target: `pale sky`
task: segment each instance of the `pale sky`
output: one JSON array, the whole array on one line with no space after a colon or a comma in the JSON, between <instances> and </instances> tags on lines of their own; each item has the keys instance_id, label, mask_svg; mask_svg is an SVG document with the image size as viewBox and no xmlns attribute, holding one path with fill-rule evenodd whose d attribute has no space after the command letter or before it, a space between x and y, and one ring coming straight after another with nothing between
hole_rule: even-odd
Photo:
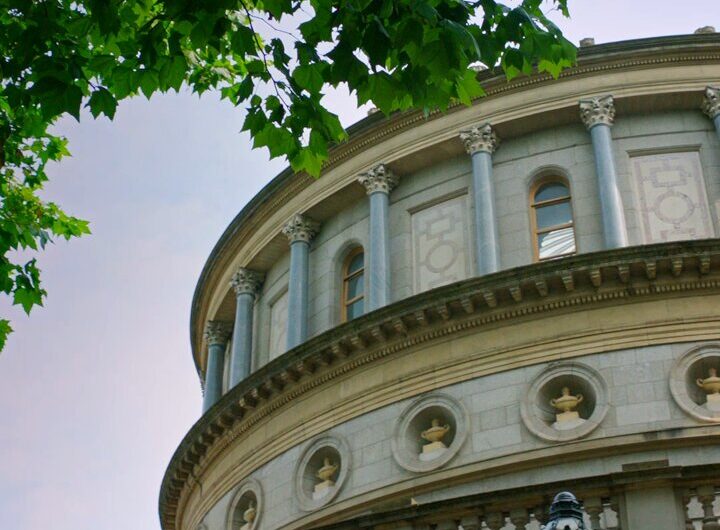
<instances>
[{"instance_id":1,"label":"pale sky","mask_svg":"<svg viewBox=\"0 0 720 530\"><path fill-rule=\"evenodd\" d=\"M46 197L61 204L67 212L91 221L92 235L72 242L53 245L40 257L44 286L49 294L45 307L36 309L29 319L3 301L0 314L9 315L15 330L0 357L0 528L19 530L158 530L157 501L160 482L173 451L201 411L201 392L190 354L188 323L192 293L203 264L222 231L245 203L285 165L281 160L269 161L265 151L251 151L248 135L239 134L243 113L211 96L201 98L185 94L131 100L120 105L115 120L64 120L57 128L69 137L73 156L52 169ZM688 33L705 24L720 27L720 7L717 0L570 0L572 20L558 22L572 41L592 35L598 43L642 37ZM364 115L355 108L354 98L336 96L331 105L350 124Z\"/></svg>"}]
</instances>

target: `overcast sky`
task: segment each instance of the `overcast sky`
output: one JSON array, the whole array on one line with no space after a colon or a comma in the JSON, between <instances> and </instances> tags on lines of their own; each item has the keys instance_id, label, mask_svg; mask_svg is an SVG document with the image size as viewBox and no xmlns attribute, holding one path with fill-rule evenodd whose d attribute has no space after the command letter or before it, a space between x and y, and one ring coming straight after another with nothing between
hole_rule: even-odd
<instances>
[{"instance_id":1,"label":"overcast sky","mask_svg":"<svg viewBox=\"0 0 720 530\"><path fill-rule=\"evenodd\" d=\"M183 94L132 100L121 105L113 124L106 120L61 121L58 129L69 137L73 156L52 169L46 196L64 206L68 212L91 221L92 235L72 242L53 245L41 257L44 285L49 294L45 307L36 309L30 318L0 303L1 314L10 315L15 332L0 356L0 527L16 530L158 530L157 501L160 482L173 451L201 411L201 392L191 357L188 336L189 309L194 286L208 254L224 228L250 198L284 166L283 161L268 161L265 151L251 151L248 137L240 133L242 114L214 97L199 98ZM598 43L641 37L686 33L705 25L720 26L719 0L570 0L572 21L559 21L571 41L593 35ZM352 98L337 96L330 102L348 124L362 117Z\"/></svg>"}]
</instances>

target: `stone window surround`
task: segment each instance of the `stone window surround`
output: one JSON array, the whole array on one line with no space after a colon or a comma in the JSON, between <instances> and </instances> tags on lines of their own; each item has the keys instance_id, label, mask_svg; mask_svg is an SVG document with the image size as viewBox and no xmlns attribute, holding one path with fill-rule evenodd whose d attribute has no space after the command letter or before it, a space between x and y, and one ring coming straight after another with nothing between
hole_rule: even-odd
<instances>
[{"instance_id":1,"label":"stone window surround","mask_svg":"<svg viewBox=\"0 0 720 530\"><path fill-rule=\"evenodd\" d=\"M323 434L307 442L298 459L293 475L293 488L294 498L303 511L312 511L330 503L340 492L346 481L352 466L352 454L346 441L336 434ZM305 473L310 461L316 453L326 447L334 449L340 455L340 469L336 479L334 488L321 498L315 499L307 495L304 489Z\"/></svg>"},{"instance_id":2,"label":"stone window surround","mask_svg":"<svg viewBox=\"0 0 720 530\"><path fill-rule=\"evenodd\" d=\"M391 443L393 456L398 465L411 472L421 473L441 468L456 456L466 439L469 431L469 417L466 408L460 401L444 393L432 393L413 401L400 415L395 427ZM406 446L405 439L414 419L424 411L435 407L444 409L447 414L451 415L455 426L455 431L452 441L443 454L434 459L427 461L421 461L416 453L410 452Z\"/></svg>"},{"instance_id":3,"label":"stone window surround","mask_svg":"<svg viewBox=\"0 0 720 530\"><path fill-rule=\"evenodd\" d=\"M228 507L225 525L225 530L237 530L238 526L235 524L234 513L239 503L247 494L251 494L255 497L256 507L256 517L252 526L253 530L259 529L264 507L264 498L262 486L258 480L254 478L248 478L239 484L236 488Z\"/></svg>"},{"instance_id":4,"label":"stone window surround","mask_svg":"<svg viewBox=\"0 0 720 530\"><path fill-rule=\"evenodd\" d=\"M598 427L605 417L610 407L610 398L608 394L608 385L600 373L592 367L576 361L565 361L552 364L538 373L533 379L520 405L521 418L526 427L533 435L550 442L561 442L579 439L589 434ZM583 424L572 429L561 431L554 429L538 416L536 400L543 392L544 387L560 376L570 376L582 380L585 385L589 385L595 395L593 411Z\"/></svg>"},{"instance_id":5,"label":"stone window surround","mask_svg":"<svg viewBox=\"0 0 720 530\"><path fill-rule=\"evenodd\" d=\"M570 203L571 213L571 221L568 226L573 229L573 235L575 242L575 252L554 256L544 259L554 259L561 256L565 256L579 253L576 229L575 209L573 203L573 194L571 184L571 180L565 171L556 167L552 168L542 168L534 171L530 181L530 185L528 189L528 211L530 218L531 234L533 253L533 261L540 261L537 239L539 232L537 225L537 218L536 207L538 204L535 200L535 196L538 191L543 185L556 182L560 183L566 187L568 191L568 197L567 202ZM555 204L566 201L564 199L547 201L549 203Z\"/></svg>"},{"instance_id":6,"label":"stone window surround","mask_svg":"<svg viewBox=\"0 0 720 530\"><path fill-rule=\"evenodd\" d=\"M714 414L706 408L696 403L690 395L687 389L687 381L688 373L693 367L697 363L710 358L720 358L720 344L704 344L689 350L677 360L671 370L669 382L670 390L672 396L677 405L687 414L697 420L707 423L720 423L720 412Z\"/></svg>"}]
</instances>

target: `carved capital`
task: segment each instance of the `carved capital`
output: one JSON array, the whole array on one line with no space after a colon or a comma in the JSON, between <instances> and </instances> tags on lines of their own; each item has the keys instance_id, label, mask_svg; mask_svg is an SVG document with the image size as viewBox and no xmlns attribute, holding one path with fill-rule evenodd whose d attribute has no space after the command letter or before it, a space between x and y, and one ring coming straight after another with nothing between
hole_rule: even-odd
<instances>
[{"instance_id":1,"label":"carved capital","mask_svg":"<svg viewBox=\"0 0 720 530\"><path fill-rule=\"evenodd\" d=\"M226 344L230 335L232 328L231 323L224 321L208 321L206 324L204 335L205 340L209 346L218 344L222 345Z\"/></svg>"},{"instance_id":2,"label":"carved capital","mask_svg":"<svg viewBox=\"0 0 720 530\"><path fill-rule=\"evenodd\" d=\"M262 284L263 278L263 274L249 269L239 268L233 275L230 282L231 285L237 295L247 293L252 295L256 295Z\"/></svg>"},{"instance_id":3,"label":"carved capital","mask_svg":"<svg viewBox=\"0 0 720 530\"><path fill-rule=\"evenodd\" d=\"M705 95L702 107L703 112L711 119L714 120L720 113L720 87L714 87L708 86L705 91Z\"/></svg>"},{"instance_id":4,"label":"carved capital","mask_svg":"<svg viewBox=\"0 0 720 530\"><path fill-rule=\"evenodd\" d=\"M588 100L580 100L580 115L583 122L588 129L596 125L601 124L612 126L614 121L615 114L614 99L610 94L605 96L595 97Z\"/></svg>"},{"instance_id":5,"label":"carved capital","mask_svg":"<svg viewBox=\"0 0 720 530\"><path fill-rule=\"evenodd\" d=\"M478 152L486 152L493 153L497 148L500 142L495 132L489 123L475 126L470 129L465 131L461 131L460 138L464 145L467 152L472 155Z\"/></svg>"},{"instance_id":6,"label":"carved capital","mask_svg":"<svg viewBox=\"0 0 720 530\"><path fill-rule=\"evenodd\" d=\"M288 238L291 243L298 241L309 242L315 237L319 229L319 223L306 216L299 214L295 214L284 226L282 231Z\"/></svg>"},{"instance_id":7,"label":"carved capital","mask_svg":"<svg viewBox=\"0 0 720 530\"><path fill-rule=\"evenodd\" d=\"M357 179L366 189L367 194L369 195L375 192L382 192L388 194L396 186L400 178L382 163L377 165L368 171L360 174Z\"/></svg>"}]
</instances>

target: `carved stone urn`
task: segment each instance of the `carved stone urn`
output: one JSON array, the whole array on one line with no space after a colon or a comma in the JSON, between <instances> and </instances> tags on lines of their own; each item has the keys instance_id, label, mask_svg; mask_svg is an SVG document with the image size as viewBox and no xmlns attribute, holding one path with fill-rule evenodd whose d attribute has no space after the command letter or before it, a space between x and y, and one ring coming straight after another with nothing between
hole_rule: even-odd
<instances>
[{"instance_id":1,"label":"carved stone urn","mask_svg":"<svg viewBox=\"0 0 720 530\"><path fill-rule=\"evenodd\" d=\"M421 460L430 460L436 457L448 447L442 442L442 440L450 430L449 424L441 425L439 419L432 419L430 428L421 432L421 438L429 442L428 444L423 445L420 457Z\"/></svg>"},{"instance_id":2,"label":"carved stone urn","mask_svg":"<svg viewBox=\"0 0 720 530\"><path fill-rule=\"evenodd\" d=\"M314 500L323 496L336 484L332 479L339 467L339 466L332 463L329 457L325 457L323 461L323 465L316 473L316 477L321 481L314 486L313 496Z\"/></svg>"},{"instance_id":3,"label":"carved stone urn","mask_svg":"<svg viewBox=\"0 0 720 530\"><path fill-rule=\"evenodd\" d=\"M556 414L556 421L552 427L559 430L566 430L574 428L582 424L585 420L580 418L579 414L575 409L584 399L582 394L571 395L569 387L563 387L561 396L550 400L550 405L561 412Z\"/></svg>"},{"instance_id":4,"label":"carved stone urn","mask_svg":"<svg viewBox=\"0 0 720 530\"><path fill-rule=\"evenodd\" d=\"M703 379L699 377L696 381L696 383L706 394L706 407L714 412L720 412L720 377L718 377L716 368L709 368L708 373L708 377Z\"/></svg>"},{"instance_id":5,"label":"carved stone urn","mask_svg":"<svg viewBox=\"0 0 720 530\"><path fill-rule=\"evenodd\" d=\"M243 519L245 523L242 525L241 530L251 530L257 515L257 511L255 505L255 503L251 501L247 509L243 513Z\"/></svg>"}]
</instances>

